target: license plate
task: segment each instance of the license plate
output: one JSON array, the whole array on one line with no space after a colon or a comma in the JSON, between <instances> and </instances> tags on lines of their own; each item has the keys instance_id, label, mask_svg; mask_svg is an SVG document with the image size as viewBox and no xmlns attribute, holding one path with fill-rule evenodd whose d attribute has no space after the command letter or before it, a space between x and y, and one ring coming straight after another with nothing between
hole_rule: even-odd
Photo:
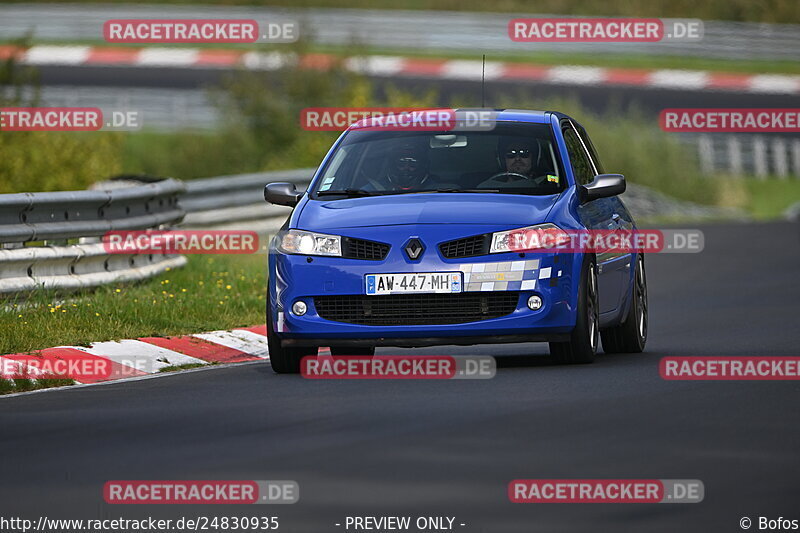
<instances>
[{"instance_id":1,"label":"license plate","mask_svg":"<svg viewBox=\"0 0 800 533\"><path fill-rule=\"evenodd\" d=\"M369 274L365 276L367 295L379 295L405 293L457 293L462 292L462 272L436 272L434 273L407 273L385 274Z\"/></svg>"}]
</instances>

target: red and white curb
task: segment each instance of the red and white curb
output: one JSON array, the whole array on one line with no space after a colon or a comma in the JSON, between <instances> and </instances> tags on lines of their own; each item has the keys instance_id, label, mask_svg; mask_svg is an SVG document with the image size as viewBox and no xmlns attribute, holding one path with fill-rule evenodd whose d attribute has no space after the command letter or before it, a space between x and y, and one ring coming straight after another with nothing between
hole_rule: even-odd
<instances>
[{"instance_id":1,"label":"red and white curb","mask_svg":"<svg viewBox=\"0 0 800 533\"><path fill-rule=\"evenodd\" d=\"M696 70L611 68L563 65L557 66L523 63L490 61L485 64L485 78L491 81L528 81L567 85L594 86L628 86L659 89L694 90L717 90L774 94L800 94L800 75L730 73ZM134 48L38 45L25 49L0 45L0 60L16 55L20 63L32 65L195 68L243 68L253 70L277 70L286 63L288 55L277 52L266 53L253 51L156 47ZM425 77L446 80L480 80L482 75L482 62L473 60L456 60L376 55L346 59L345 64L350 70L374 76L395 77ZM336 60L335 56L327 54L309 54L301 57L300 64L307 68L326 69Z\"/></svg>"},{"instance_id":2,"label":"red and white curb","mask_svg":"<svg viewBox=\"0 0 800 533\"><path fill-rule=\"evenodd\" d=\"M82 363L102 362L105 369L111 368L110 376L95 377L67 372L57 377L72 379L79 384L86 385L157 375L171 375L158 372L165 367L192 364L202 365L238 363L269 360L266 325L253 327L188 335L165 337L146 337L130 340L95 342L88 347L74 346L64 346L23 353L0 356L0 364L4 369L15 368L18 373L35 379L40 373L43 360L69 362L74 365L68 368L80 368ZM329 353L328 349L322 348L320 354Z\"/></svg>"}]
</instances>

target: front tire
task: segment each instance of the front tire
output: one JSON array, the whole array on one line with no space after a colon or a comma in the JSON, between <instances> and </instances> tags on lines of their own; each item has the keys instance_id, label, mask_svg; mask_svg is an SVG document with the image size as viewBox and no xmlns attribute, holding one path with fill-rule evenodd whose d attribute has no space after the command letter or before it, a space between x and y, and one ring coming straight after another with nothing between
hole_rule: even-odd
<instances>
[{"instance_id":1,"label":"front tire","mask_svg":"<svg viewBox=\"0 0 800 533\"><path fill-rule=\"evenodd\" d=\"M637 256L631 305L624 321L619 325L601 332L603 351L607 353L643 353L647 338L648 324L648 304L646 279L643 254Z\"/></svg>"},{"instance_id":2,"label":"front tire","mask_svg":"<svg viewBox=\"0 0 800 533\"><path fill-rule=\"evenodd\" d=\"M318 352L318 348L314 347L282 347L280 341L273 328L273 323L271 315L271 305L268 300L266 313L267 325L269 357L270 363L274 372L280 374L296 374L300 372L301 362L302 358L306 356L316 356Z\"/></svg>"},{"instance_id":3,"label":"front tire","mask_svg":"<svg viewBox=\"0 0 800 533\"><path fill-rule=\"evenodd\" d=\"M576 325L570 335L570 340L565 342L549 342L550 352L557 362L564 364L584 364L593 362L599 345L599 312L596 267L594 258L590 256L585 256L581 271L581 279L579 287Z\"/></svg>"}]
</instances>

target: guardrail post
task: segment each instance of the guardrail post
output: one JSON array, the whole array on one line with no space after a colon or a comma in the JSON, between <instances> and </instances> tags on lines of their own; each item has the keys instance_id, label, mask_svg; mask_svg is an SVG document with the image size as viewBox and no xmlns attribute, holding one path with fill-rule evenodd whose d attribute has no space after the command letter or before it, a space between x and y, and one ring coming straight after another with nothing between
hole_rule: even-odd
<instances>
[{"instance_id":1,"label":"guardrail post","mask_svg":"<svg viewBox=\"0 0 800 533\"><path fill-rule=\"evenodd\" d=\"M727 145L728 159L730 166L730 171L733 175L740 176L744 174L743 170L742 149L741 144L738 137L734 135L729 135L727 138Z\"/></svg>"},{"instance_id":2,"label":"guardrail post","mask_svg":"<svg viewBox=\"0 0 800 533\"><path fill-rule=\"evenodd\" d=\"M788 168L787 147L784 139L780 137L776 137L772 143L772 153L775 172L781 178L787 178L789 172Z\"/></svg>"},{"instance_id":3,"label":"guardrail post","mask_svg":"<svg viewBox=\"0 0 800 533\"><path fill-rule=\"evenodd\" d=\"M714 151L713 143L711 139L708 135L701 135L698 139L698 153L700 162L701 170L704 174L712 174L715 172Z\"/></svg>"},{"instance_id":4,"label":"guardrail post","mask_svg":"<svg viewBox=\"0 0 800 533\"><path fill-rule=\"evenodd\" d=\"M794 171L793 173L796 178L800 179L800 139L794 139L792 142L792 155L793 167Z\"/></svg>"},{"instance_id":5,"label":"guardrail post","mask_svg":"<svg viewBox=\"0 0 800 533\"><path fill-rule=\"evenodd\" d=\"M753 141L754 171L756 176L764 180L768 174L767 149L766 141L760 136L754 136Z\"/></svg>"}]
</instances>

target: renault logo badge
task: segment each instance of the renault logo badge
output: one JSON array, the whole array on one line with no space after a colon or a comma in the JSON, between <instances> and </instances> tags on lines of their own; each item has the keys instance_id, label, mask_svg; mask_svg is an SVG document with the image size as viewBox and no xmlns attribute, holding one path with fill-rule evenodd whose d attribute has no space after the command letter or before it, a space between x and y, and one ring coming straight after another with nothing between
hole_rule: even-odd
<instances>
[{"instance_id":1,"label":"renault logo badge","mask_svg":"<svg viewBox=\"0 0 800 533\"><path fill-rule=\"evenodd\" d=\"M420 240L416 238L412 238L406 243L405 247L405 251L407 255L410 260L416 260L420 259L424 251L424 246Z\"/></svg>"}]
</instances>

